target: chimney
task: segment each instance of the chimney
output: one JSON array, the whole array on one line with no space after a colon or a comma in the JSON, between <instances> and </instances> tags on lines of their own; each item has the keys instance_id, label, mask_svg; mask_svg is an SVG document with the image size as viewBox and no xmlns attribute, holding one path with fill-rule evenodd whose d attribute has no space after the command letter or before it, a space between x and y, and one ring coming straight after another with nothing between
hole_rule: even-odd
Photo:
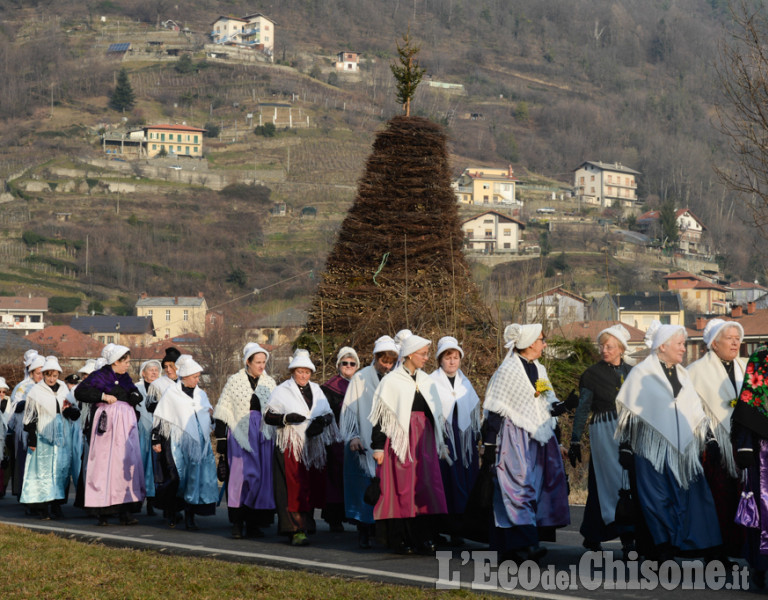
<instances>
[{"instance_id":1,"label":"chimney","mask_svg":"<svg viewBox=\"0 0 768 600\"><path fill-rule=\"evenodd\" d=\"M756 307L756 303L753 301L749 301L747 304L747 314L750 315L755 313Z\"/></svg>"},{"instance_id":2,"label":"chimney","mask_svg":"<svg viewBox=\"0 0 768 600\"><path fill-rule=\"evenodd\" d=\"M702 317L697 317L695 323L695 330L700 331L704 329L706 324L706 318Z\"/></svg>"},{"instance_id":3,"label":"chimney","mask_svg":"<svg viewBox=\"0 0 768 600\"><path fill-rule=\"evenodd\" d=\"M146 292L142 292L140 295L140 299L147 299L148 296Z\"/></svg>"},{"instance_id":4,"label":"chimney","mask_svg":"<svg viewBox=\"0 0 768 600\"><path fill-rule=\"evenodd\" d=\"M204 293L201 291L198 292L198 297L202 299L203 297L204 299Z\"/></svg>"},{"instance_id":5,"label":"chimney","mask_svg":"<svg viewBox=\"0 0 768 600\"><path fill-rule=\"evenodd\" d=\"M739 318L743 316L743 312L742 307L741 305L736 305L732 307L732 312L731 316L734 318Z\"/></svg>"},{"instance_id":6,"label":"chimney","mask_svg":"<svg viewBox=\"0 0 768 600\"><path fill-rule=\"evenodd\" d=\"M178 303L178 296L175 296L174 299L174 304L177 305Z\"/></svg>"}]
</instances>

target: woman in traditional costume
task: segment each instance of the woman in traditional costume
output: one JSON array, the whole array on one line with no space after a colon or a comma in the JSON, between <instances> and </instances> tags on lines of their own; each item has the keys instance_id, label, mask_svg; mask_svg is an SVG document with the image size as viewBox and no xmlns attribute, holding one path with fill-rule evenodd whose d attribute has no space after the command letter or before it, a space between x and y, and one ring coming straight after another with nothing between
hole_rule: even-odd
<instances>
[{"instance_id":1,"label":"woman in traditional costume","mask_svg":"<svg viewBox=\"0 0 768 600\"><path fill-rule=\"evenodd\" d=\"M6 442L7 426L4 412L10 401L9 394L11 390L7 384L5 378L0 377L0 498L5 496L7 483L10 477L10 464L9 453Z\"/></svg>"},{"instance_id":2,"label":"woman in traditional costume","mask_svg":"<svg viewBox=\"0 0 768 600\"><path fill-rule=\"evenodd\" d=\"M75 398L80 402L90 405L90 431L86 432L89 438L88 459L85 471L84 507L97 515L99 525L108 525L108 515L118 513L120 525L134 525L138 523L131 513L139 511L146 494L140 442L135 408L143 399L128 373L130 366L130 349L122 345L109 344L101 351L106 364L89 375L75 390Z\"/></svg>"},{"instance_id":3,"label":"woman in traditional costume","mask_svg":"<svg viewBox=\"0 0 768 600\"><path fill-rule=\"evenodd\" d=\"M23 422L28 441L24 479L20 502L29 506L42 519L59 518L63 516L61 506L66 500L69 483L72 455L71 437L66 421L77 421L81 412L66 401L67 387L59 378L62 370L56 356L47 356L42 368L43 380L32 387L27 394Z\"/></svg>"},{"instance_id":4,"label":"woman in traditional costume","mask_svg":"<svg viewBox=\"0 0 768 600\"><path fill-rule=\"evenodd\" d=\"M439 457L448 457L448 449L443 440L444 420L439 394L434 380L422 370L428 360L430 341L417 335L405 335L401 333L402 344L399 354L401 364L382 379L374 395L370 419L373 426L371 445L381 488L381 494L374 508L374 517L377 523L377 532L391 549L400 554L433 554L435 550L434 538L438 528L436 516L448 513L440 472Z\"/></svg>"},{"instance_id":5,"label":"woman in traditional costume","mask_svg":"<svg viewBox=\"0 0 768 600\"><path fill-rule=\"evenodd\" d=\"M741 392L733 410L731 425L732 449L734 453L736 466L745 472L746 482L743 495L753 494L757 514L755 527L744 527L746 538L744 549L744 555L752 569L752 579L759 588L765 587L768 568L768 346L761 345L750 357L747 363Z\"/></svg>"},{"instance_id":6,"label":"woman in traditional costume","mask_svg":"<svg viewBox=\"0 0 768 600\"><path fill-rule=\"evenodd\" d=\"M579 382L579 402L574 417L570 448L568 454L572 466L581 461L581 440L587 421L589 426L590 454L588 476L588 494L580 532L584 538L583 546L590 551L602 551L601 542L620 537L625 561L632 549L634 536L632 526L615 524L616 504L623 485L623 470L617 460L619 445L614 436L617 424L616 397L631 368L623 359L630 336L629 332L620 323L602 330L597 339L601 360L587 369L582 375Z\"/></svg>"},{"instance_id":7,"label":"woman in traditional costume","mask_svg":"<svg viewBox=\"0 0 768 600\"><path fill-rule=\"evenodd\" d=\"M303 349L296 349L288 368L292 376L272 391L264 418L264 433L270 439L275 439L277 450L274 454L273 481L278 520L278 533L289 536L291 545L304 546L308 544L307 534L315 533L314 509L325 506L327 446L342 439L330 406L319 385L309 381L315 369L308 352Z\"/></svg>"},{"instance_id":8,"label":"woman in traditional costume","mask_svg":"<svg viewBox=\"0 0 768 600\"><path fill-rule=\"evenodd\" d=\"M555 432L557 419L551 413L558 403L545 368L538 361L546 345L541 324L511 324L504 330L504 338L508 353L488 384L484 406L485 414L483 429L484 452L483 460L495 465L494 474L493 523L489 539L491 548L515 560L540 560L547 550L539 545L539 541L555 541L555 529L570 524L567 485L562 456Z\"/></svg>"},{"instance_id":9,"label":"woman in traditional costume","mask_svg":"<svg viewBox=\"0 0 768 600\"><path fill-rule=\"evenodd\" d=\"M199 528L195 520L195 515L206 516L214 515L219 491L216 474L216 466L211 441L213 409L206 394L198 385L203 369L190 355L181 355L175 362L178 381L163 393L154 412L152 439L154 451L162 454L159 460L163 466L159 477L163 482L163 494L156 488L156 504L167 511L170 517L170 526L175 527L180 509L184 509L185 529L196 532Z\"/></svg>"},{"instance_id":10,"label":"woman in traditional costume","mask_svg":"<svg viewBox=\"0 0 768 600\"><path fill-rule=\"evenodd\" d=\"M654 320L646 334L646 344L653 352L631 370L617 396L618 424L615 436L620 444L620 463L629 470L631 488L641 510L643 521L636 528L638 552L642 555L662 561L684 552L710 556L719 555L722 541L713 500L700 459L709 432L709 422L688 372L681 364L686 351L684 327L677 325L663 325Z\"/></svg>"},{"instance_id":11,"label":"woman in traditional costume","mask_svg":"<svg viewBox=\"0 0 768 600\"><path fill-rule=\"evenodd\" d=\"M142 363L139 370L140 380L136 385L142 397L142 401L137 406L138 416L139 434L144 472L146 492L146 516L154 516L153 500L155 495L155 488L152 444L151 440L153 424L153 416L147 405L148 392L153 382L159 378L161 370L161 362L155 359L151 359Z\"/></svg>"},{"instance_id":12,"label":"woman in traditional costume","mask_svg":"<svg viewBox=\"0 0 768 600\"><path fill-rule=\"evenodd\" d=\"M344 442L338 442L331 445L328 450L326 501L325 507L322 512L322 518L329 524L331 532L344 532L342 521L345 517L344 504L344 477L343 473L344 453ZM353 348L344 346L338 351L336 363L337 374L320 386L332 409L337 425L340 425L339 421L343 402L349 383L359 366L359 357Z\"/></svg>"},{"instance_id":13,"label":"woman in traditional costume","mask_svg":"<svg viewBox=\"0 0 768 600\"><path fill-rule=\"evenodd\" d=\"M219 459L218 475L227 487L227 501L229 520L232 525L232 537L238 539L244 537L260 537L264 535L261 528L272 524L275 506L272 480L273 442L262 434L262 416L276 383L264 370L270 354L257 343L247 343L243 350L244 368L229 377L214 411L215 429Z\"/></svg>"},{"instance_id":14,"label":"woman in traditional costume","mask_svg":"<svg viewBox=\"0 0 768 600\"><path fill-rule=\"evenodd\" d=\"M382 378L393 368L398 356L398 349L391 336L381 336L374 344L372 364L365 367L355 373L347 388L341 412L341 433L345 443L344 454L344 501L346 517L357 526L358 534L358 544L361 549L370 549L374 527L373 506L364 500L365 493L375 475L376 467L371 447L372 424L368 418L371 412L374 394Z\"/></svg>"},{"instance_id":15,"label":"woman in traditional costume","mask_svg":"<svg viewBox=\"0 0 768 600\"><path fill-rule=\"evenodd\" d=\"M701 399L705 414L709 419L715 441L708 442L703 464L705 476L714 499L724 546L724 555L739 557L743 552L744 537L743 530L734 523L740 496L740 483L741 473L735 462L730 441L733 406L741 391L746 367L746 359L738 357L743 336L743 328L739 322L711 319L703 330L703 340L709 350L704 356L687 367L688 372L695 388Z\"/></svg>"},{"instance_id":16,"label":"woman in traditional costume","mask_svg":"<svg viewBox=\"0 0 768 600\"><path fill-rule=\"evenodd\" d=\"M152 382L147 390L146 403L147 410L153 414L159 400L168 388L174 385L178 381L176 361L181 355L180 351L174 347L167 347L164 356L160 362L163 374Z\"/></svg>"},{"instance_id":17,"label":"woman in traditional costume","mask_svg":"<svg viewBox=\"0 0 768 600\"><path fill-rule=\"evenodd\" d=\"M464 353L457 340L451 336L445 336L438 341L437 355L438 369L431 374L439 393L445 427L445 437L449 453L449 459L439 461L448 514L441 529L449 533L451 546L460 546L464 544L461 532L463 527L463 516L470 493L476 481L479 469L479 461L477 449L480 438L480 400L472 385L460 368Z\"/></svg>"}]
</instances>

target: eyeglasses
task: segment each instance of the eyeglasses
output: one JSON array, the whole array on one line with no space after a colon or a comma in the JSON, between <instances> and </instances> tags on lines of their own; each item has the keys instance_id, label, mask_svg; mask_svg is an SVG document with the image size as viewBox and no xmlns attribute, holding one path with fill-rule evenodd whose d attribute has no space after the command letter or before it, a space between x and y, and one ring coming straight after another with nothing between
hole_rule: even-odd
<instances>
[{"instance_id":1,"label":"eyeglasses","mask_svg":"<svg viewBox=\"0 0 768 600\"><path fill-rule=\"evenodd\" d=\"M348 367L352 367L356 366L357 363L353 361L342 361L340 364L343 366Z\"/></svg>"}]
</instances>

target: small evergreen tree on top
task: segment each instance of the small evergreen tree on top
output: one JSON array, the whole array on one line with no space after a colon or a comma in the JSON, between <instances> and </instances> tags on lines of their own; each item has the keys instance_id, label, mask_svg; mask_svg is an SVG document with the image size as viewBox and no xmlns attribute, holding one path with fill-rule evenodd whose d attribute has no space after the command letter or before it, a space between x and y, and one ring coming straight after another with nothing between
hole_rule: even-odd
<instances>
[{"instance_id":1,"label":"small evergreen tree on top","mask_svg":"<svg viewBox=\"0 0 768 600\"><path fill-rule=\"evenodd\" d=\"M420 67L418 61L414 59L421 47L411 45L410 33L406 33L403 37L403 45L398 44L397 48L400 66L396 64L390 65L391 70L396 80L397 96L398 100L403 106L405 116L410 116L410 104L415 94L417 86L421 81L426 70Z\"/></svg>"},{"instance_id":2,"label":"small evergreen tree on top","mask_svg":"<svg viewBox=\"0 0 768 600\"><path fill-rule=\"evenodd\" d=\"M123 67L118 74L117 79L116 86L110 98L109 107L115 110L124 112L131 109L135 103L135 96L128 77L127 71Z\"/></svg>"}]
</instances>

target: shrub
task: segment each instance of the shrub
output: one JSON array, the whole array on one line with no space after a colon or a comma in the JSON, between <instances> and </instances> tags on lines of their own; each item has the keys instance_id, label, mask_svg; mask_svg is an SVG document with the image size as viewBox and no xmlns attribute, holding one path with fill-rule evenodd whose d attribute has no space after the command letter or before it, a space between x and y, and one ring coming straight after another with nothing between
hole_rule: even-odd
<instances>
[{"instance_id":1,"label":"shrub","mask_svg":"<svg viewBox=\"0 0 768 600\"><path fill-rule=\"evenodd\" d=\"M79 297L59 296L54 296L49 298L48 305L49 310L53 313L68 313L73 312L81 305L81 300Z\"/></svg>"}]
</instances>

